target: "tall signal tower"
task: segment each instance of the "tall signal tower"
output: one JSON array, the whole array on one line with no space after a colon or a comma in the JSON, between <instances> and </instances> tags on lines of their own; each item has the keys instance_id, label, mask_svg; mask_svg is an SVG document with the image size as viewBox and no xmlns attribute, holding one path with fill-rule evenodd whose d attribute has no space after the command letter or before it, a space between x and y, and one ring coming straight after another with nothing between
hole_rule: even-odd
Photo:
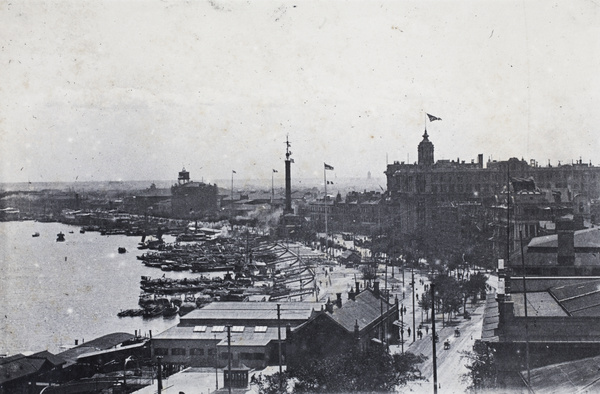
<instances>
[{"instance_id":1,"label":"tall signal tower","mask_svg":"<svg viewBox=\"0 0 600 394\"><path fill-rule=\"evenodd\" d=\"M293 213L291 202L291 164L294 160L289 157L293 154L290 150L290 144L287 134L285 143L286 145L285 175L285 204L284 215L287 214Z\"/></svg>"}]
</instances>

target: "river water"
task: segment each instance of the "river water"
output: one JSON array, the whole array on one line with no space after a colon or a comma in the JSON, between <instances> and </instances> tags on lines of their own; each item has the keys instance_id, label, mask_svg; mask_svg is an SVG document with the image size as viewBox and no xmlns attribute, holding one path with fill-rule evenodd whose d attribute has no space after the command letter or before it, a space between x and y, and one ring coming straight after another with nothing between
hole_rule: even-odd
<instances>
[{"instance_id":1,"label":"river water","mask_svg":"<svg viewBox=\"0 0 600 394\"><path fill-rule=\"evenodd\" d=\"M0 222L0 354L14 354L19 352L48 350L53 353L58 353L63 345L73 345L76 339L80 343L113 332L127 332L133 334L135 330L144 334L161 332L178 323L179 317L168 319L160 317L146 320L141 317L118 317L117 313L123 309L137 308L140 291L140 275L156 277L165 274L158 269L144 266L135 256L145 252L136 248L140 238L121 235L102 236L97 232L79 233L79 227L56 223L25 222ZM187 272L168 272L165 276L175 278L192 277L198 275ZM65 235L66 242L56 242L56 234L62 231ZM126 247L127 253L119 255L117 247ZM40 232L40 237L32 237L33 232ZM165 237L168 242L173 237Z\"/></svg>"}]
</instances>

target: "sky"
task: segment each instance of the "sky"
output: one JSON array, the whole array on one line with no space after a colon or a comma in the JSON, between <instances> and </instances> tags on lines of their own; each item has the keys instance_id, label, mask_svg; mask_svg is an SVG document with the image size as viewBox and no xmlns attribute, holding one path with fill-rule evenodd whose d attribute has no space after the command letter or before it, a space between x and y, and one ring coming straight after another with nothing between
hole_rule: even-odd
<instances>
[{"instance_id":1,"label":"sky","mask_svg":"<svg viewBox=\"0 0 600 394\"><path fill-rule=\"evenodd\" d=\"M417 148L425 127L435 147L435 159L472 160L481 152L486 160L505 160L511 157L537 160L542 165L578 160L600 166L600 2L575 0L487 1L380 1L242 0L178 1L159 0L91 1L0 1L0 182L63 182L121 180L174 180L184 166L193 180L213 181L231 178L234 169L236 179L269 179L273 173L283 182L286 136L291 144L294 178L322 178L324 161L336 169L328 177L383 177L387 161L417 161ZM426 122L426 112L439 117L440 121Z\"/></svg>"}]
</instances>

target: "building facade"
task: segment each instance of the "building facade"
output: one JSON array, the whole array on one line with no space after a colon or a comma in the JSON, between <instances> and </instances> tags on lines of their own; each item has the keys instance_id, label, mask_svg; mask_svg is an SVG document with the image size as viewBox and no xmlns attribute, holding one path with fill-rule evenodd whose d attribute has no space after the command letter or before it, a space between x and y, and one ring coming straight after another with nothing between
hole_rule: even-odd
<instances>
[{"instance_id":1,"label":"building facade","mask_svg":"<svg viewBox=\"0 0 600 394\"><path fill-rule=\"evenodd\" d=\"M296 368L311 359L328 357L345 352L352 348L357 348L364 350L373 345L379 346L398 343L400 337L398 327L393 323L399 320L399 306L397 301L388 301L379 290L378 282L375 282L374 288L356 292L350 291L347 300L342 301L341 294L337 294L337 299L326 304L320 312L316 313L305 323L293 329L289 328L286 335L286 345L288 356L287 368Z\"/></svg>"},{"instance_id":2,"label":"building facade","mask_svg":"<svg viewBox=\"0 0 600 394\"><path fill-rule=\"evenodd\" d=\"M195 219L217 212L219 208L218 197L218 189L216 184L206 184L202 182L195 182L191 181L189 172L183 168L178 177L178 183L171 187L171 210L172 216L176 218Z\"/></svg>"},{"instance_id":3,"label":"building facade","mask_svg":"<svg viewBox=\"0 0 600 394\"><path fill-rule=\"evenodd\" d=\"M284 302L280 303L279 318L277 304L272 302L215 302L181 317L179 324L154 337L152 341L152 357L162 356L164 364L172 364L197 367L215 366L222 367L227 365L229 357L229 346L227 326L231 326L231 355L233 363L240 363L250 368L262 369L269 365L277 365L279 361L279 346L281 338L283 358L285 362L286 352L285 345L286 327L295 327L307 321L315 311L320 310L323 303L297 302Z\"/></svg>"},{"instance_id":4,"label":"building facade","mask_svg":"<svg viewBox=\"0 0 600 394\"><path fill-rule=\"evenodd\" d=\"M401 232L408 233L420 227L435 224L436 216L444 205L463 203L467 202L487 207L498 204L499 197L513 178L533 179L541 194L554 201L577 206L583 212L588 201L600 198L600 168L579 160L573 163L542 167L535 161L527 162L522 159L512 158L506 161L490 161L484 163L483 154L479 154L476 161L442 160L434 161L434 147L426 130L418 147L418 161L413 164L398 161L388 165L385 172L390 203ZM587 213L587 219L591 219L591 215Z\"/></svg>"}]
</instances>

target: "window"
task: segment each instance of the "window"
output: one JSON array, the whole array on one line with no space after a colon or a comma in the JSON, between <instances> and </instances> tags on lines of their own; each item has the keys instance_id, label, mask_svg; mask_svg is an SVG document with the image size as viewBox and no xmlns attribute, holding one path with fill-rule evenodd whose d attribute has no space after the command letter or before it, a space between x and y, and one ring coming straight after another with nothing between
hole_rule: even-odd
<instances>
[{"instance_id":1,"label":"window","mask_svg":"<svg viewBox=\"0 0 600 394\"><path fill-rule=\"evenodd\" d=\"M206 332L207 326L195 326L193 330L193 332Z\"/></svg>"},{"instance_id":2,"label":"window","mask_svg":"<svg viewBox=\"0 0 600 394\"><path fill-rule=\"evenodd\" d=\"M210 356L214 356L216 352L216 349L212 348L209 348L208 351L208 355Z\"/></svg>"},{"instance_id":3,"label":"window","mask_svg":"<svg viewBox=\"0 0 600 394\"><path fill-rule=\"evenodd\" d=\"M176 356L185 356L186 354L186 350L183 348L172 348L171 351L171 355Z\"/></svg>"},{"instance_id":4,"label":"window","mask_svg":"<svg viewBox=\"0 0 600 394\"><path fill-rule=\"evenodd\" d=\"M219 332L223 332L224 330L224 326L215 326L211 328L213 329L210 331L214 333Z\"/></svg>"},{"instance_id":5,"label":"window","mask_svg":"<svg viewBox=\"0 0 600 394\"><path fill-rule=\"evenodd\" d=\"M256 326L254 330L255 333L265 333L267 330L267 326Z\"/></svg>"},{"instance_id":6,"label":"window","mask_svg":"<svg viewBox=\"0 0 600 394\"><path fill-rule=\"evenodd\" d=\"M193 356L204 356L204 349L200 348L191 348L190 351L190 355Z\"/></svg>"},{"instance_id":7,"label":"window","mask_svg":"<svg viewBox=\"0 0 600 394\"><path fill-rule=\"evenodd\" d=\"M164 356L168 355L168 349L166 348L155 348L154 351L156 356Z\"/></svg>"},{"instance_id":8,"label":"window","mask_svg":"<svg viewBox=\"0 0 600 394\"><path fill-rule=\"evenodd\" d=\"M240 359L245 360L264 360L264 353L240 353Z\"/></svg>"},{"instance_id":9,"label":"window","mask_svg":"<svg viewBox=\"0 0 600 394\"><path fill-rule=\"evenodd\" d=\"M245 327L243 326L233 326L231 330L231 332L236 332L238 333L243 332Z\"/></svg>"}]
</instances>

